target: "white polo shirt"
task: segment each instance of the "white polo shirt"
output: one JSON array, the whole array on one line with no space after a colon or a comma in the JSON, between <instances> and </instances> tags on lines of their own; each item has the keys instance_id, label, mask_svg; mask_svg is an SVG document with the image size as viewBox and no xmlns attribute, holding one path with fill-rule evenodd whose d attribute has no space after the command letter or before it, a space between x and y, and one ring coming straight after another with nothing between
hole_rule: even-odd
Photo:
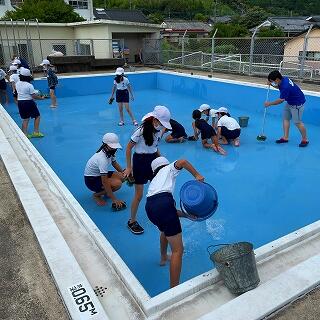
<instances>
[{"instance_id":1,"label":"white polo shirt","mask_svg":"<svg viewBox=\"0 0 320 320\"><path fill-rule=\"evenodd\" d=\"M18 81L16 84L16 89L18 96L18 100L33 100L32 95L32 94L36 94L38 92L34 89L33 85L25 81Z\"/></svg>"},{"instance_id":2,"label":"white polo shirt","mask_svg":"<svg viewBox=\"0 0 320 320\"><path fill-rule=\"evenodd\" d=\"M116 85L117 90L125 90L129 87L128 86L130 83L128 79L129 78L123 77L123 81L122 81L119 83L117 83L114 79L114 85Z\"/></svg>"},{"instance_id":3,"label":"white polo shirt","mask_svg":"<svg viewBox=\"0 0 320 320\"><path fill-rule=\"evenodd\" d=\"M158 145L161 138L161 131L154 133L154 140L152 146L150 146L146 145L143 135L143 128L139 127L133 134L131 137L131 141L135 143L135 152L139 154L146 154L156 153L158 149Z\"/></svg>"},{"instance_id":4,"label":"white polo shirt","mask_svg":"<svg viewBox=\"0 0 320 320\"><path fill-rule=\"evenodd\" d=\"M88 161L85 168L84 175L85 176L97 176L106 175L110 170L110 166L113 164L111 163L116 161L115 157L112 157L108 158L103 150L99 152L94 154Z\"/></svg>"},{"instance_id":5,"label":"white polo shirt","mask_svg":"<svg viewBox=\"0 0 320 320\"><path fill-rule=\"evenodd\" d=\"M12 82L17 83L19 80L20 82L19 75L16 73L12 74L11 74L9 78L10 84Z\"/></svg>"},{"instance_id":6,"label":"white polo shirt","mask_svg":"<svg viewBox=\"0 0 320 320\"><path fill-rule=\"evenodd\" d=\"M237 121L233 118L226 115L223 115L218 121L217 126L220 127L225 127L229 130L241 129L240 128L240 126Z\"/></svg>"},{"instance_id":7,"label":"white polo shirt","mask_svg":"<svg viewBox=\"0 0 320 320\"><path fill-rule=\"evenodd\" d=\"M176 169L175 165L175 161L166 166L161 169L153 179L150 184L148 189L147 196L148 197L152 196L159 193L166 192L173 193L175 187L176 179L181 170Z\"/></svg>"},{"instance_id":8,"label":"white polo shirt","mask_svg":"<svg viewBox=\"0 0 320 320\"><path fill-rule=\"evenodd\" d=\"M0 69L0 80L1 80L5 79L6 75L5 71L2 69Z\"/></svg>"}]
</instances>

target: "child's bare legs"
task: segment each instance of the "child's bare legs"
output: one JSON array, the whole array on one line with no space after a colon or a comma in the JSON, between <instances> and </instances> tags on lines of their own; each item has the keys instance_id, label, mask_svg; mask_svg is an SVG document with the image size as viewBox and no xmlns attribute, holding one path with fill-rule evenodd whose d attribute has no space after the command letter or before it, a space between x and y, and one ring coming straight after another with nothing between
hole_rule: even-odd
<instances>
[{"instance_id":1,"label":"child's bare legs","mask_svg":"<svg viewBox=\"0 0 320 320\"><path fill-rule=\"evenodd\" d=\"M57 105L57 101L54 89L50 89L51 106L52 107L56 107Z\"/></svg>"},{"instance_id":2,"label":"child's bare legs","mask_svg":"<svg viewBox=\"0 0 320 320\"><path fill-rule=\"evenodd\" d=\"M39 115L36 119L35 117L34 124L34 131L35 133L39 133L40 118L40 117Z\"/></svg>"},{"instance_id":3,"label":"child's bare legs","mask_svg":"<svg viewBox=\"0 0 320 320\"><path fill-rule=\"evenodd\" d=\"M223 136L221 136L220 139L221 140L220 143L225 145L229 144L228 140Z\"/></svg>"},{"instance_id":4,"label":"child's bare legs","mask_svg":"<svg viewBox=\"0 0 320 320\"><path fill-rule=\"evenodd\" d=\"M23 119L22 126L22 131L27 137L28 132L28 128L29 118L27 119Z\"/></svg>"},{"instance_id":5,"label":"child's bare legs","mask_svg":"<svg viewBox=\"0 0 320 320\"><path fill-rule=\"evenodd\" d=\"M168 135L165 139L166 142L169 143L182 143L186 141L184 137L177 138L173 138L172 135Z\"/></svg>"},{"instance_id":6,"label":"child's bare legs","mask_svg":"<svg viewBox=\"0 0 320 320\"><path fill-rule=\"evenodd\" d=\"M134 122L136 121L130 108L129 103L124 103L124 105L126 109L126 110L131 118L133 123Z\"/></svg>"},{"instance_id":7,"label":"child's bare legs","mask_svg":"<svg viewBox=\"0 0 320 320\"><path fill-rule=\"evenodd\" d=\"M144 186L143 184L135 184L135 193L134 198L131 205L131 212L130 223L135 222L136 220L137 211L141 200L142 199Z\"/></svg>"},{"instance_id":8,"label":"child's bare legs","mask_svg":"<svg viewBox=\"0 0 320 320\"><path fill-rule=\"evenodd\" d=\"M217 136L213 136L211 139L212 143L211 148L216 152L222 155L225 155L226 153L226 151L219 145L218 141Z\"/></svg>"},{"instance_id":9,"label":"child's bare legs","mask_svg":"<svg viewBox=\"0 0 320 320\"><path fill-rule=\"evenodd\" d=\"M170 286L171 288L177 286L179 283L181 270L183 250L184 250L182 240L182 233L170 237L166 237L171 249L172 255L171 254L170 269Z\"/></svg>"},{"instance_id":10,"label":"child's bare legs","mask_svg":"<svg viewBox=\"0 0 320 320\"><path fill-rule=\"evenodd\" d=\"M160 266L165 266L166 263L169 258L168 253L167 255L168 241L164 233L162 231L160 234L160 256L161 254L160 262Z\"/></svg>"},{"instance_id":11,"label":"child's bare legs","mask_svg":"<svg viewBox=\"0 0 320 320\"><path fill-rule=\"evenodd\" d=\"M118 104L119 111L120 117L120 122L124 123L123 107L123 103L121 102L119 103Z\"/></svg>"},{"instance_id":12,"label":"child's bare legs","mask_svg":"<svg viewBox=\"0 0 320 320\"><path fill-rule=\"evenodd\" d=\"M108 179L110 179L110 183L112 191L114 192L120 189L122 185L123 179L122 175L118 172L116 172L112 174L112 176ZM108 193L104 190L101 191L93 194L93 198L97 205L102 206L106 205L106 201L102 198Z\"/></svg>"}]
</instances>

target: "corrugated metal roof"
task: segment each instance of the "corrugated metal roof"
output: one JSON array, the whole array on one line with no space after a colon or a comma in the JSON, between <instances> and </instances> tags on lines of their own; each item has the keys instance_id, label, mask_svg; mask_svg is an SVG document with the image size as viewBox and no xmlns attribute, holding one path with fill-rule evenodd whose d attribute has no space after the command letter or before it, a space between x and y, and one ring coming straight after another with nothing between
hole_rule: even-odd
<instances>
[{"instance_id":1,"label":"corrugated metal roof","mask_svg":"<svg viewBox=\"0 0 320 320\"><path fill-rule=\"evenodd\" d=\"M176 20L166 20L160 25L165 29L180 30L195 30L209 32L211 31L211 27L207 24L203 22L199 21L194 21Z\"/></svg>"},{"instance_id":2,"label":"corrugated metal roof","mask_svg":"<svg viewBox=\"0 0 320 320\"><path fill-rule=\"evenodd\" d=\"M146 16L139 10L132 10L110 9L106 9L94 8L93 12L95 19L102 19L120 21L125 21L143 23L150 23Z\"/></svg>"},{"instance_id":3,"label":"corrugated metal roof","mask_svg":"<svg viewBox=\"0 0 320 320\"><path fill-rule=\"evenodd\" d=\"M306 16L302 16L298 17L269 17L268 20L273 24L277 26L283 30L285 32L301 32L308 29L310 25L310 22L305 19L309 18Z\"/></svg>"}]
</instances>

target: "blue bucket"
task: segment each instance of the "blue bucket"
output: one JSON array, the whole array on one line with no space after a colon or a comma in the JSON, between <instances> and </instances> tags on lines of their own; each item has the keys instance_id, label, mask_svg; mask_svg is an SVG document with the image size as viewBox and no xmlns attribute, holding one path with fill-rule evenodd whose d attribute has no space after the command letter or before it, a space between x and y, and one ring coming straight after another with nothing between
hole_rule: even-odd
<instances>
[{"instance_id":1,"label":"blue bucket","mask_svg":"<svg viewBox=\"0 0 320 320\"><path fill-rule=\"evenodd\" d=\"M193 220L200 221L206 220L214 214L217 209L218 205L218 198L216 190L209 184L204 182L200 182L195 180L192 180L187 182L181 187L180 192L180 202L181 210L188 216Z\"/></svg>"}]
</instances>

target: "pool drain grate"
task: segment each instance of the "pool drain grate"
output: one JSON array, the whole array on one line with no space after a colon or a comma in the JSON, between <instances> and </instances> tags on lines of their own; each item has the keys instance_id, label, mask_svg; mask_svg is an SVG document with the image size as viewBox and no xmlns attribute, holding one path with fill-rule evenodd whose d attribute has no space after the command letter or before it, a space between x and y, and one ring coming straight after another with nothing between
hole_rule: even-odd
<instances>
[{"instance_id":1,"label":"pool drain grate","mask_svg":"<svg viewBox=\"0 0 320 320\"><path fill-rule=\"evenodd\" d=\"M107 288L105 287L99 286L95 286L93 289L93 290L97 297L98 296L103 297L106 292Z\"/></svg>"}]
</instances>

